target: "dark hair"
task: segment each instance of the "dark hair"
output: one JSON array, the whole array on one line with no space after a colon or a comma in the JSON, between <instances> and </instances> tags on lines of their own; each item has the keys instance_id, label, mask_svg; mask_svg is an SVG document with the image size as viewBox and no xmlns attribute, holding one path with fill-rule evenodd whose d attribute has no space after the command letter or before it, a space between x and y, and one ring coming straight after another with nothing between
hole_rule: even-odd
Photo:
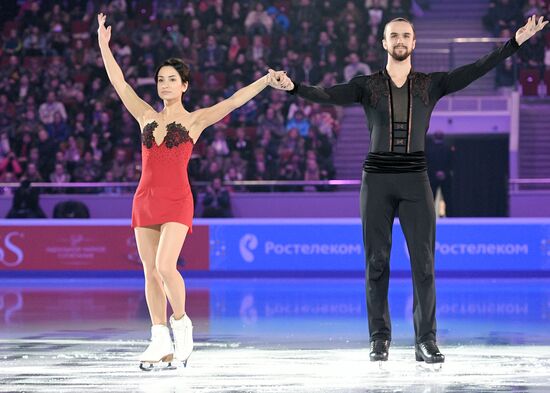
<instances>
[{"instance_id":1,"label":"dark hair","mask_svg":"<svg viewBox=\"0 0 550 393\"><path fill-rule=\"evenodd\" d=\"M386 29L389 24L395 22L404 22L409 23L413 31L413 39L415 39L416 35L415 29L413 23L407 19L402 17L397 17L399 18L392 19L391 21L387 22L385 26L384 25L383 36L385 40Z\"/></svg>"},{"instance_id":2,"label":"dark hair","mask_svg":"<svg viewBox=\"0 0 550 393\"><path fill-rule=\"evenodd\" d=\"M156 70L154 78L156 84L158 81L158 75L161 68L165 66L171 66L176 70L180 77L183 83L190 81L190 69L188 65L182 60L178 58L169 58L162 63Z\"/></svg>"}]
</instances>

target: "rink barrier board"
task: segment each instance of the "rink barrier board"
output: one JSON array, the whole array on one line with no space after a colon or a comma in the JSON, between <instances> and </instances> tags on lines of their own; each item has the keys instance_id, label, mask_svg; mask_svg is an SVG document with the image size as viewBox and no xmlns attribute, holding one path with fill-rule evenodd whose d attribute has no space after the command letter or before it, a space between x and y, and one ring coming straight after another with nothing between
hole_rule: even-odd
<instances>
[{"instance_id":1,"label":"rink barrier board","mask_svg":"<svg viewBox=\"0 0 550 393\"><path fill-rule=\"evenodd\" d=\"M365 263L360 219L198 219L194 221L193 233L188 236L178 261L178 267L184 274L226 277L264 275L294 275L302 277L315 272L328 277L350 277L363 274ZM88 275L140 273L142 268L130 223L128 219L94 219L90 220L0 220L0 275L34 272L47 277L71 272ZM470 219L439 219L437 226L435 261L437 274L469 275L475 272L488 275L492 273L512 277L516 274L536 276L550 274L550 219L533 219L502 218ZM410 265L407 246L397 219L393 228L391 271L398 275L410 274Z\"/></svg>"}]
</instances>

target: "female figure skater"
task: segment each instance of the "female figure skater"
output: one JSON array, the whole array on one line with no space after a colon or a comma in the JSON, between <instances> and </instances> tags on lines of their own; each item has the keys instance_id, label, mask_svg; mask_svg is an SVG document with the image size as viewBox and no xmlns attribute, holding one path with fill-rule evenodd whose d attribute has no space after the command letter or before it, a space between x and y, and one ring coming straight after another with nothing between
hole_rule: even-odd
<instances>
[{"instance_id":1,"label":"female figure skater","mask_svg":"<svg viewBox=\"0 0 550 393\"><path fill-rule=\"evenodd\" d=\"M127 109L140 125L142 145L142 175L133 200L132 221L139 255L144 267L146 299L152 322L150 345L140 357L140 369L149 370L162 362L167 362L170 368L173 358L186 364L193 349L192 323L185 311L185 284L175 265L187 234L192 231L193 201L187 173L187 165L194 145L204 129L220 120L233 110L243 105L271 84L278 74L270 69L268 74L238 91L231 97L213 106L192 112L187 111L182 104L182 97L189 87L190 68L180 59L167 59L157 70L155 76L158 94L164 103L164 109L159 113L141 99L128 84L109 47L112 26L105 27L106 15L98 14L98 39L101 53L109 79ZM170 322L174 337L175 351L167 324L166 305L167 298L173 311Z\"/></svg>"}]
</instances>

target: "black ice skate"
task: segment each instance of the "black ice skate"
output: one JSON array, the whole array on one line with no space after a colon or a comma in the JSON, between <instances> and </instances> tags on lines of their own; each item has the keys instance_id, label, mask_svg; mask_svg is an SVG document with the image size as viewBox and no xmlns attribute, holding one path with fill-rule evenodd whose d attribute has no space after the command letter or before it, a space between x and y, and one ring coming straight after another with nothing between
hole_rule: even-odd
<instances>
[{"instance_id":1,"label":"black ice skate","mask_svg":"<svg viewBox=\"0 0 550 393\"><path fill-rule=\"evenodd\" d=\"M445 356L441 353L435 341L433 340L429 340L424 342L416 344L415 347L415 353L416 361L420 362L424 362L431 365L438 366L440 369L445 360Z\"/></svg>"},{"instance_id":2,"label":"black ice skate","mask_svg":"<svg viewBox=\"0 0 550 393\"><path fill-rule=\"evenodd\" d=\"M375 362L376 361L387 361L389 352L390 342L389 340L375 340L371 342L371 350L369 356L371 361Z\"/></svg>"}]
</instances>

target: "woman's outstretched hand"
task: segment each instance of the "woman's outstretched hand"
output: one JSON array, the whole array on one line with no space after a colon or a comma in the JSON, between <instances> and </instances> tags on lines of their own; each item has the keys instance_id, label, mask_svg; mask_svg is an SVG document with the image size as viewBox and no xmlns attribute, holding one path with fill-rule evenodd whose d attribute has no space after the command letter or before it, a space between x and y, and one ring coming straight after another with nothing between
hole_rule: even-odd
<instances>
[{"instance_id":1,"label":"woman's outstretched hand","mask_svg":"<svg viewBox=\"0 0 550 393\"><path fill-rule=\"evenodd\" d=\"M543 29L548 23L548 21L544 21L544 17L542 15L537 22L537 17L538 16L534 15L529 18L527 22L524 26L517 30L515 37L516 40L519 45L531 38L535 34L539 31Z\"/></svg>"},{"instance_id":2,"label":"woman's outstretched hand","mask_svg":"<svg viewBox=\"0 0 550 393\"><path fill-rule=\"evenodd\" d=\"M111 37L111 26L107 27L108 28L105 27L106 15L102 13L101 13L97 16L99 28L98 29L98 40L100 44L103 44L108 45L109 41Z\"/></svg>"}]
</instances>

